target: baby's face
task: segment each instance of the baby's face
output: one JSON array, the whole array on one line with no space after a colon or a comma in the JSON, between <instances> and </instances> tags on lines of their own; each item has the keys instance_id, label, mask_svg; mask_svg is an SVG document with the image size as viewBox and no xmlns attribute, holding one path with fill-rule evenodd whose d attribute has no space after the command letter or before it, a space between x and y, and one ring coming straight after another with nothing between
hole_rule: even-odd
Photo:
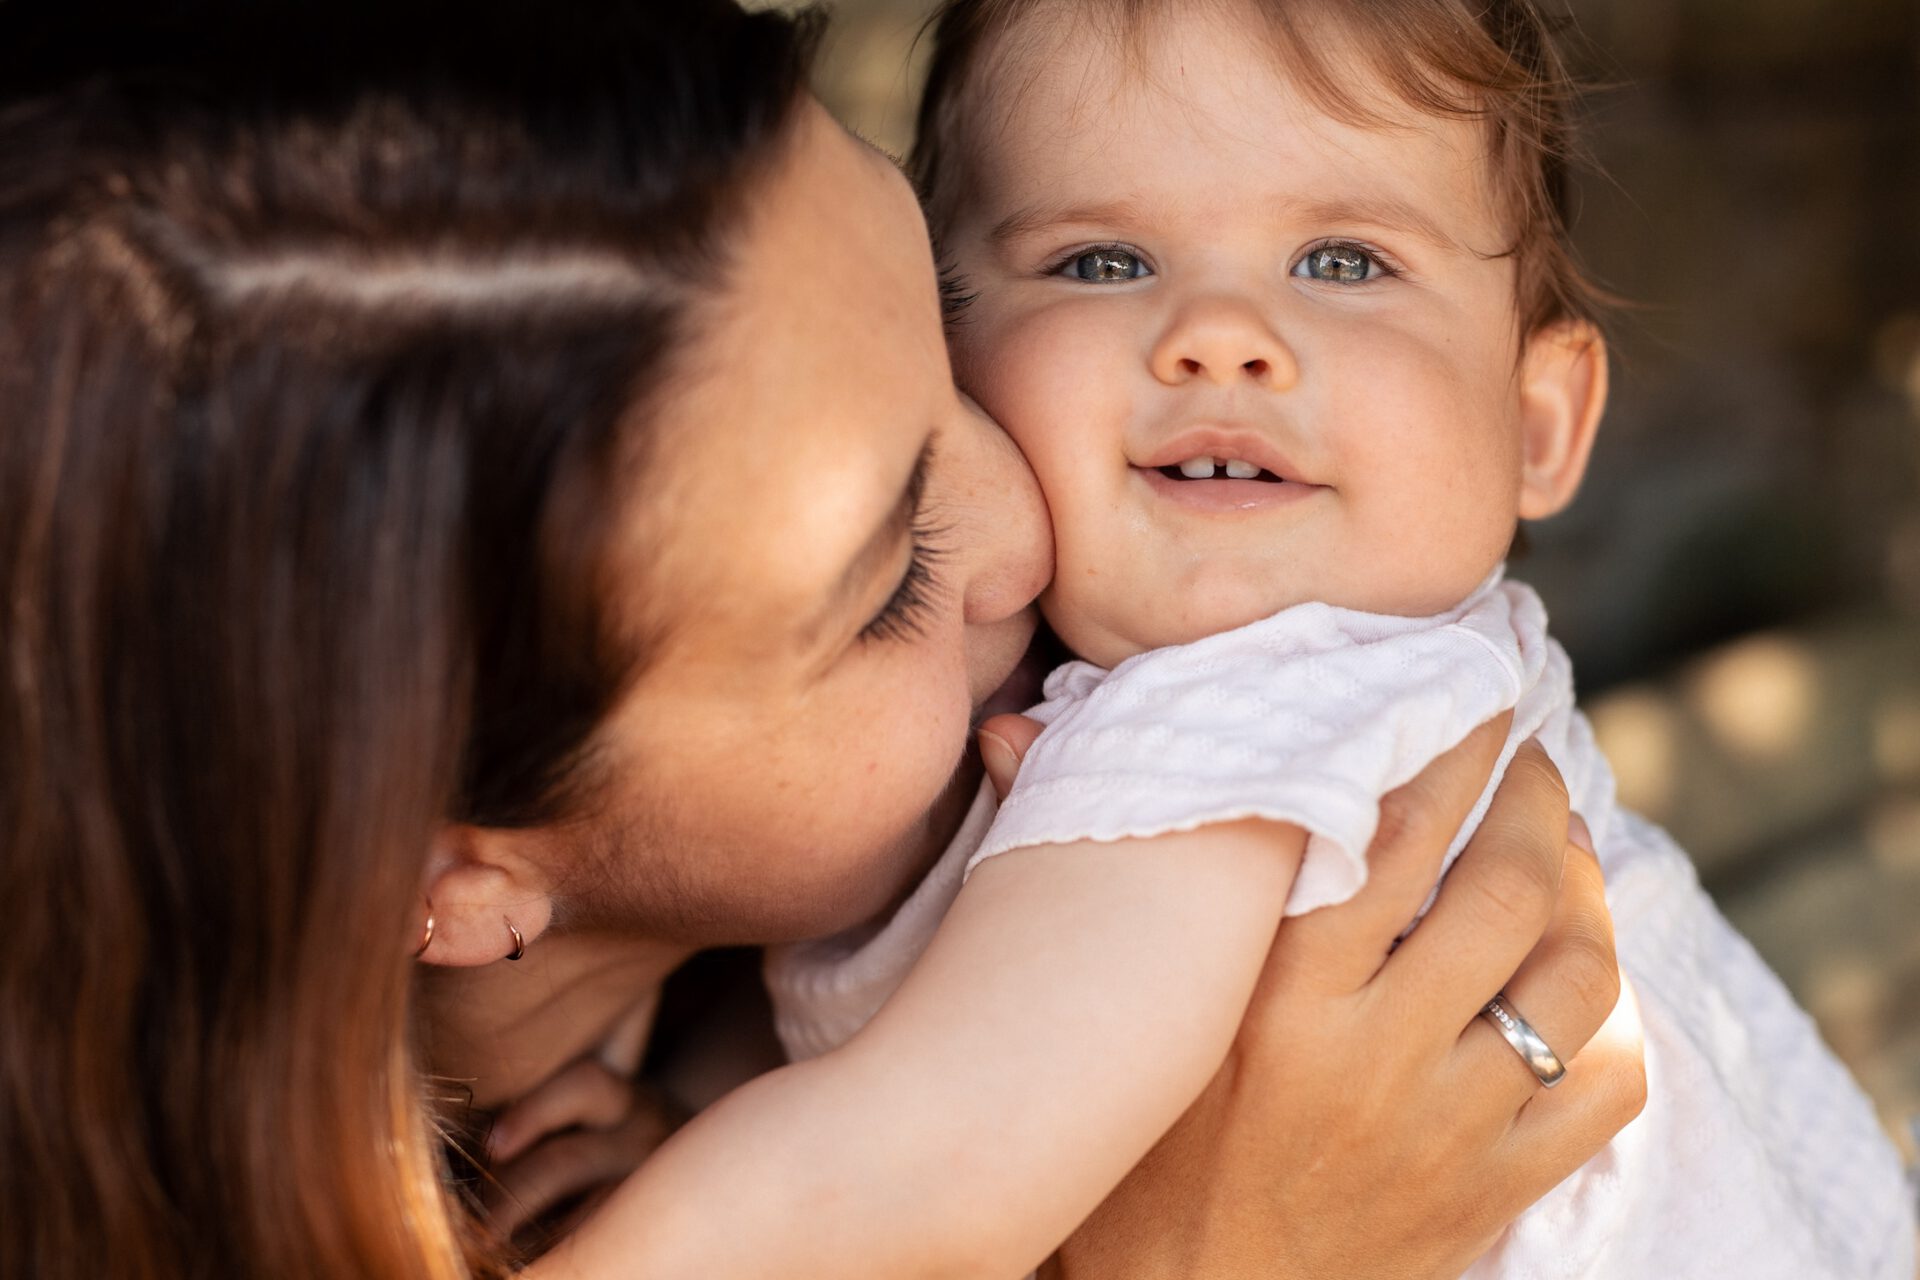
<instances>
[{"instance_id":1,"label":"baby's face","mask_svg":"<svg viewBox=\"0 0 1920 1280\"><path fill-rule=\"evenodd\" d=\"M1505 554L1518 516L1547 514L1523 481L1526 405L1511 260L1479 125L1412 114L1380 89L1377 105L1405 123L1394 129L1359 128L1329 117L1286 80L1258 31L1189 12L1141 32L1142 65L1077 28L1049 31L995 70L988 116L972 128L971 187L948 230L947 247L978 296L956 328L960 380L1017 440L1040 478L1057 534L1057 577L1042 606L1073 650L1105 666L1147 648L1192 640L1310 600L1408 616L1440 611L1467 595Z\"/></svg>"}]
</instances>

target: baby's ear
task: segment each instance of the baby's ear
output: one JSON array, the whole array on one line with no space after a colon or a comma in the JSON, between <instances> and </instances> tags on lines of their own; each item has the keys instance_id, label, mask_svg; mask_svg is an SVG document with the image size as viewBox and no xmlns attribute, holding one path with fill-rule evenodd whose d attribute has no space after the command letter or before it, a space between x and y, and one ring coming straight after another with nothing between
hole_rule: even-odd
<instances>
[{"instance_id":1,"label":"baby's ear","mask_svg":"<svg viewBox=\"0 0 1920 1280\"><path fill-rule=\"evenodd\" d=\"M1571 501L1582 479L1608 392L1608 364L1605 343L1597 328L1589 322L1569 319L1546 325L1527 338L1519 372L1520 417L1523 446L1519 514L1522 519L1537 519L1556 514Z\"/></svg>"}]
</instances>

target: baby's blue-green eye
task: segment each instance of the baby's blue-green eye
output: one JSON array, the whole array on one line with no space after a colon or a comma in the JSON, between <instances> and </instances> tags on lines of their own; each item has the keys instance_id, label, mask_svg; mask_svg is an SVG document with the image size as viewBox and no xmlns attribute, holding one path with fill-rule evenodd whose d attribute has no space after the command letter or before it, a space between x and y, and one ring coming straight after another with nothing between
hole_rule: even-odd
<instances>
[{"instance_id":1,"label":"baby's blue-green eye","mask_svg":"<svg viewBox=\"0 0 1920 1280\"><path fill-rule=\"evenodd\" d=\"M1063 264L1061 273L1082 281L1103 283L1133 280L1152 274L1144 262L1132 252L1118 247L1103 247L1083 252Z\"/></svg>"},{"instance_id":2,"label":"baby's blue-green eye","mask_svg":"<svg viewBox=\"0 0 1920 1280\"><path fill-rule=\"evenodd\" d=\"M1293 273L1297 276L1331 283L1350 284L1364 283L1391 273L1376 256L1357 245L1342 243L1321 245L1309 251L1297 265Z\"/></svg>"}]
</instances>

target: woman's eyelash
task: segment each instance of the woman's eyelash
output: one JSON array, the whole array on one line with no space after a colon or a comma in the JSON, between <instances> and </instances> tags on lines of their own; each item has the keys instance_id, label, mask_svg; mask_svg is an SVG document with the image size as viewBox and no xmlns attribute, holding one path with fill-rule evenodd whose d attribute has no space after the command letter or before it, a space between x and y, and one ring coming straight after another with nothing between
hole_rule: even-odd
<instances>
[{"instance_id":1,"label":"woman's eyelash","mask_svg":"<svg viewBox=\"0 0 1920 1280\"><path fill-rule=\"evenodd\" d=\"M925 508L926 483L933 463L934 447L931 439L923 448L908 482L905 503L910 513L911 554L908 568L896 588L880 611L861 629L857 638L863 644L871 641L910 640L921 635L939 588L934 568L943 557L947 528L929 523Z\"/></svg>"},{"instance_id":2,"label":"woman's eyelash","mask_svg":"<svg viewBox=\"0 0 1920 1280\"><path fill-rule=\"evenodd\" d=\"M966 309L979 297L977 291L970 289L966 278L951 259L942 258L937 262L938 286L943 320L949 327L964 321Z\"/></svg>"},{"instance_id":3,"label":"woman's eyelash","mask_svg":"<svg viewBox=\"0 0 1920 1280\"><path fill-rule=\"evenodd\" d=\"M928 525L917 511L911 530L912 542L910 563L897 588L881 610L858 634L861 642L909 640L921 636L939 587L934 568L945 555L941 541L946 529Z\"/></svg>"}]
</instances>

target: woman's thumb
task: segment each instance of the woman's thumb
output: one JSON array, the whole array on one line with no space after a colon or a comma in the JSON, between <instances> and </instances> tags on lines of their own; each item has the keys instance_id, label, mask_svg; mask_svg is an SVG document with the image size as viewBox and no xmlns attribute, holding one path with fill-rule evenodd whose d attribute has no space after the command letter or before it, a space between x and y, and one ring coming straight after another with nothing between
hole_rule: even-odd
<instances>
[{"instance_id":1,"label":"woman's thumb","mask_svg":"<svg viewBox=\"0 0 1920 1280\"><path fill-rule=\"evenodd\" d=\"M1021 762L1043 727L1038 722L1020 714L1001 714L988 718L978 730L977 738L983 763L999 800L1004 801L1012 787Z\"/></svg>"}]
</instances>

